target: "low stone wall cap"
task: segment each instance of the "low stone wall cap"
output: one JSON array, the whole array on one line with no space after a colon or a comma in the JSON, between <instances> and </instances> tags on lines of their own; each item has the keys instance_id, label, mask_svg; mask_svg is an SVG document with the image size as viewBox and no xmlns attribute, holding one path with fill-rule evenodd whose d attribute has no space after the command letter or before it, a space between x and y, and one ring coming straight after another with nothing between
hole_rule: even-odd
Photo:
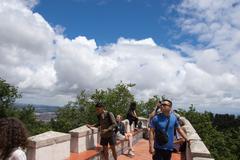
<instances>
[{"instance_id":1,"label":"low stone wall cap","mask_svg":"<svg viewBox=\"0 0 240 160\"><path fill-rule=\"evenodd\" d=\"M80 127L69 131L70 134L75 137L80 137L85 136L91 134L97 133L98 132L98 128L92 127L91 129L89 128L85 125Z\"/></svg>"},{"instance_id":2,"label":"low stone wall cap","mask_svg":"<svg viewBox=\"0 0 240 160\"><path fill-rule=\"evenodd\" d=\"M215 160L212 158L208 158L198 157L194 157L193 160Z\"/></svg>"},{"instance_id":3,"label":"low stone wall cap","mask_svg":"<svg viewBox=\"0 0 240 160\"><path fill-rule=\"evenodd\" d=\"M70 134L63 133L59 132L51 131L50 131L34 136L28 138L28 142L29 142L28 146L34 148L39 148L50 145L63 142L70 140L71 137Z\"/></svg>"},{"instance_id":4,"label":"low stone wall cap","mask_svg":"<svg viewBox=\"0 0 240 160\"><path fill-rule=\"evenodd\" d=\"M204 141L192 141L190 147L191 153L193 158L194 157L198 157L211 158L210 152L209 151L203 142Z\"/></svg>"}]
</instances>

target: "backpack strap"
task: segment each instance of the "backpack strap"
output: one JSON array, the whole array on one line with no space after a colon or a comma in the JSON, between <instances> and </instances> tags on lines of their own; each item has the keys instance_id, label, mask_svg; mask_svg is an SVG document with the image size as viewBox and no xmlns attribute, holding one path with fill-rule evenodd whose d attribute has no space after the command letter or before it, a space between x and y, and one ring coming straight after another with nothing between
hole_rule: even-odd
<instances>
[{"instance_id":1,"label":"backpack strap","mask_svg":"<svg viewBox=\"0 0 240 160\"><path fill-rule=\"evenodd\" d=\"M107 111L108 118L110 119L112 124L113 124L112 117L111 119L110 112ZM117 126L113 128L113 130L116 134L118 131L118 126ZM114 116L114 118L115 118L115 117Z\"/></svg>"},{"instance_id":2,"label":"backpack strap","mask_svg":"<svg viewBox=\"0 0 240 160\"><path fill-rule=\"evenodd\" d=\"M112 124L113 124L110 114L110 113L111 112L107 111L108 118L111 120Z\"/></svg>"}]
</instances>

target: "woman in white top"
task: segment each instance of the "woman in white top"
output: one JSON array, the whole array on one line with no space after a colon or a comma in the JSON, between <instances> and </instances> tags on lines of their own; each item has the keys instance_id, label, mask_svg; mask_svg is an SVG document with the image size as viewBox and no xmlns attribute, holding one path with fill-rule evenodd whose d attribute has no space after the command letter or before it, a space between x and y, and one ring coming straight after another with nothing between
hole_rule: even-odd
<instances>
[{"instance_id":1,"label":"woman in white top","mask_svg":"<svg viewBox=\"0 0 240 160\"><path fill-rule=\"evenodd\" d=\"M23 149L25 149L27 145L27 131L24 125L21 121L16 118L1 118L0 121L0 160L27 160L26 155Z\"/></svg>"}]
</instances>

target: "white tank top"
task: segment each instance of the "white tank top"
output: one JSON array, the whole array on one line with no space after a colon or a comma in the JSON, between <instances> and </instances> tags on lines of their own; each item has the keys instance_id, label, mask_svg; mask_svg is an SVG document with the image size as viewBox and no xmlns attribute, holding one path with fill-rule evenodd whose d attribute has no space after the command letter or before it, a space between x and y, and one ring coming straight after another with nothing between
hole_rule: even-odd
<instances>
[{"instance_id":1,"label":"white tank top","mask_svg":"<svg viewBox=\"0 0 240 160\"><path fill-rule=\"evenodd\" d=\"M25 152L20 148L17 148L17 149L13 151L11 155L7 160L27 160Z\"/></svg>"}]
</instances>

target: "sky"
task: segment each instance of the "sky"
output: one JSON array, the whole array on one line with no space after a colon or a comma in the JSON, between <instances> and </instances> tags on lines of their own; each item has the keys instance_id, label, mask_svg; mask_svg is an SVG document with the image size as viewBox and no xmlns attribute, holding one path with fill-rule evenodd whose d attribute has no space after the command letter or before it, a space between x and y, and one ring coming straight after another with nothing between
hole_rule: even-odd
<instances>
[{"instance_id":1,"label":"sky","mask_svg":"<svg viewBox=\"0 0 240 160\"><path fill-rule=\"evenodd\" d=\"M17 102L22 103L53 105L63 106L69 101L74 100L78 93L84 89L90 93L97 89L112 88L121 81L125 83L134 83L137 85L130 90L135 96L137 101L145 101L155 95L164 95L173 101L174 106L186 108L192 104L200 111L206 110L218 113L240 113L240 0L203 0L199 1L193 0L60 0L0 0L0 77L13 85L17 86L23 97Z\"/></svg>"}]
</instances>

